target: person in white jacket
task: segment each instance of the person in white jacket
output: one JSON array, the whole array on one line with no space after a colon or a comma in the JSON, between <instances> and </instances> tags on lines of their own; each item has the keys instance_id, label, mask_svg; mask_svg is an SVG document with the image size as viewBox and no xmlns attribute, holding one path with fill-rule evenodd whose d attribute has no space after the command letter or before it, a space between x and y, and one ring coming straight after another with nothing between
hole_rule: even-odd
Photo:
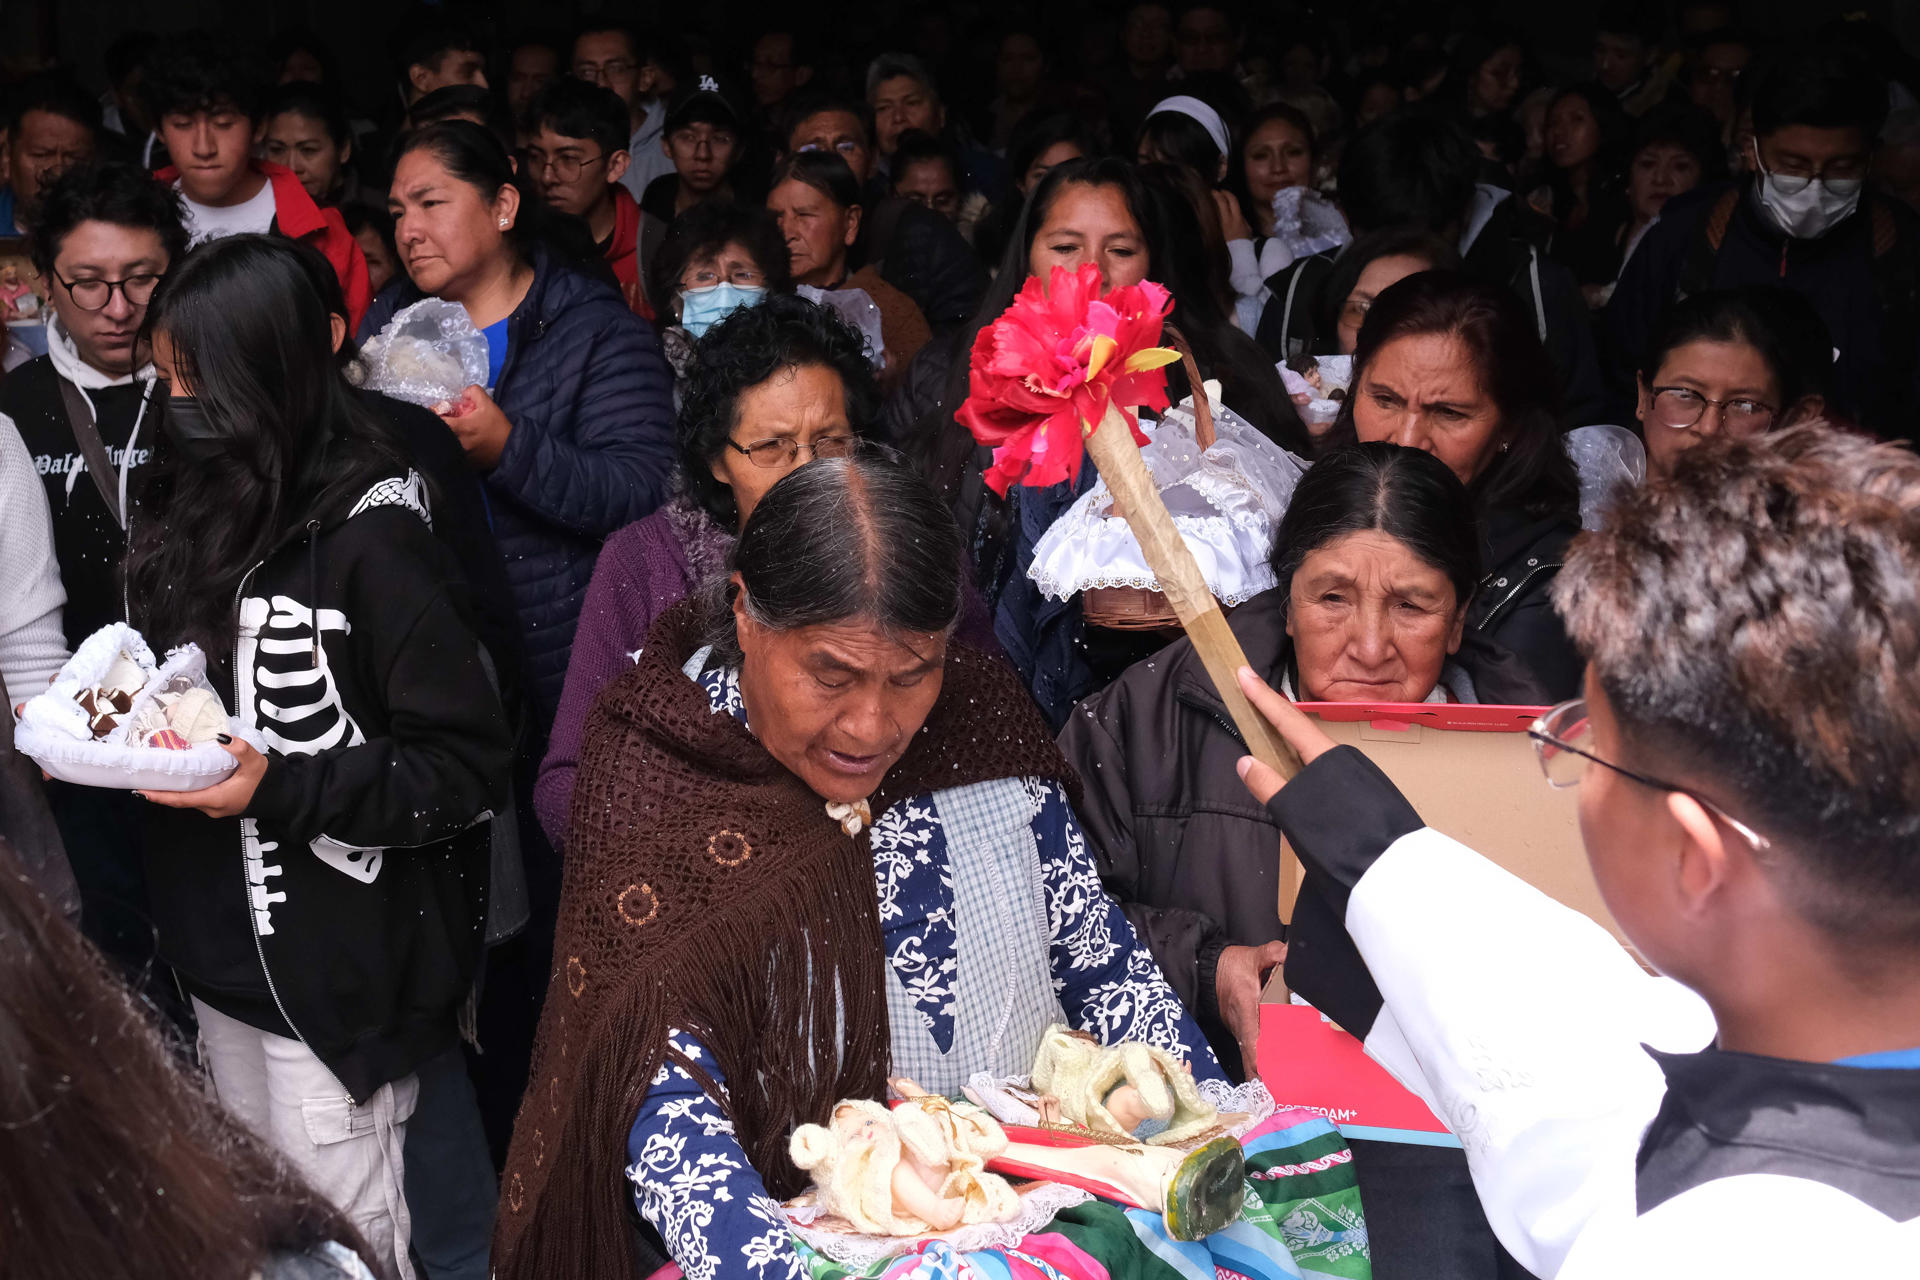
<instances>
[{"instance_id":1,"label":"person in white jacket","mask_svg":"<svg viewBox=\"0 0 1920 1280\"><path fill-rule=\"evenodd\" d=\"M13 424L0 419L0 670L11 706L45 689L68 657L61 612L66 599L55 556L49 506L31 456Z\"/></svg>"},{"instance_id":2,"label":"person in white jacket","mask_svg":"<svg viewBox=\"0 0 1920 1280\"><path fill-rule=\"evenodd\" d=\"M1518 1261L1543 1279L1920 1275L1920 554L1920 460L1904 450L1812 426L1749 441L1714 440L1689 453L1668 477L1625 495L1602 530L1576 542L1557 584L1557 602L1588 663L1585 698L1553 709L1532 730L1549 782L1580 787L1580 826L1605 904L1655 977L1599 927L1424 824L1384 775L1242 669L1242 686L1308 764L1290 783L1249 757L1239 771L1300 854L1307 873L1289 937L1288 986L1346 1029L1460 1136L1491 1225Z\"/></svg>"}]
</instances>

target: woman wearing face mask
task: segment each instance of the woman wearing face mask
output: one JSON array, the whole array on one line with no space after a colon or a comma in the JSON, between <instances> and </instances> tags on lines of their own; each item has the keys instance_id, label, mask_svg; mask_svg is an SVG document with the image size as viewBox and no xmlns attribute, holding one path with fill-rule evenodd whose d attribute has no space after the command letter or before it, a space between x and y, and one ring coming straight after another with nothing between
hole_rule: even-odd
<instances>
[{"instance_id":1,"label":"woman wearing face mask","mask_svg":"<svg viewBox=\"0 0 1920 1280\"><path fill-rule=\"evenodd\" d=\"M1771 284L1795 291L1814 305L1833 340L1833 408L1875 433L1897 438L1910 436L1920 395L1920 357L1908 304L1920 282L1911 247L1920 240L1907 210L1866 186L1875 137L1888 110L1885 82L1867 62L1844 48L1814 44L1785 51L1752 74L1751 93L1752 135L1741 144L1746 171L1732 181L1704 186L1669 201L1627 265L1607 309L1605 346L1618 354L1614 378L1628 392L1633 374L1645 368L1653 336L1671 299L1750 284Z\"/></svg>"},{"instance_id":2,"label":"woman wearing face mask","mask_svg":"<svg viewBox=\"0 0 1920 1280\"><path fill-rule=\"evenodd\" d=\"M914 300L885 281L873 263L850 273L847 254L858 237L862 212L858 183L844 159L831 152L800 152L788 158L774 172L767 202L786 244L792 278L813 300L835 308L884 353L879 376L883 390L898 385L915 355L928 343L932 333Z\"/></svg>"},{"instance_id":3,"label":"woman wearing face mask","mask_svg":"<svg viewBox=\"0 0 1920 1280\"><path fill-rule=\"evenodd\" d=\"M155 366L168 389L155 472L134 520L125 572L129 617L158 651L193 641L209 655L209 678L236 720L265 738L266 753L234 740L235 773L199 792L155 792L144 844L152 914L161 952L193 1000L213 1087L229 1111L279 1151L356 1224L391 1273L410 1276L401 1150L419 1089L415 1069L458 1044L457 1021L481 951L490 862L489 816L506 802L512 738L461 603L458 568L430 528L428 491L396 442L341 377L332 348L341 331L290 247L273 237L245 235L212 242L171 270L149 310Z\"/></svg>"},{"instance_id":4,"label":"woman wearing face mask","mask_svg":"<svg viewBox=\"0 0 1920 1280\"><path fill-rule=\"evenodd\" d=\"M379 331L396 311L429 295L460 303L487 340L490 362L487 386L471 386L440 411L483 481L520 618L539 723L548 723L558 699L577 615L601 541L614 530L651 512L667 496L673 463L671 378L650 325L632 313L614 285L576 269L545 236L543 207L524 195L500 141L479 125L456 119L413 130L400 143L390 194L399 250L409 281L378 299L360 328L361 340Z\"/></svg>"},{"instance_id":5,"label":"woman wearing face mask","mask_svg":"<svg viewBox=\"0 0 1920 1280\"><path fill-rule=\"evenodd\" d=\"M654 258L647 285L649 298L658 299L656 320L662 327L662 347L676 375L676 403L684 396L695 343L715 325L739 308L757 305L772 294L793 291L786 247L775 218L763 208L735 204L706 203L695 206L673 223Z\"/></svg>"},{"instance_id":6,"label":"woman wearing face mask","mask_svg":"<svg viewBox=\"0 0 1920 1280\"><path fill-rule=\"evenodd\" d=\"M1428 271L1407 277L1376 298L1359 332L1349 398L1324 443L1330 448L1351 441L1385 441L1434 453L1465 484L1482 530L1481 582L1467 617L1470 628L1512 652L1552 698L1571 696L1578 688L1583 668L1549 599L1549 588L1580 525L1578 481L1562 442L1557 382L1526 307L1511 290L1454 272Z\"/></svg>"},{"instance_id":7,"label":"woman wearing face mask","mask_svg":"<svg viewBox=\"0 0 1920 1280\"><path fill-rule=\"evenodd\" d=\"M683 489L656 513L613 534L602 550L588 591L551 740L534 792L535 812L557 849L565 836L584 722L602 688L629 669L660 614L720 573L737 533L762 495L787 473L817 458L848 456L870 437L879 398L860 338L826 308L782 292L727 316L694 346L678 426Z\"/></svg>"},{"instance_id":8,"label":"woman wearing face mask","mask_svg":"<svg viewBox=\"0 0 1920 1280\"><path fill-rule=\"evenodd\" d=\"M1656 335L1650 361L1639 377L1637 415L1641 424L1650 476L1666 474L1683 451L1714 435L1751 436L1823 416L1826 384L1831 370L1830 343L1816 313L1797 294L1763 285L1697 294L1674 306Z\"/></svg>"}]
</instances>

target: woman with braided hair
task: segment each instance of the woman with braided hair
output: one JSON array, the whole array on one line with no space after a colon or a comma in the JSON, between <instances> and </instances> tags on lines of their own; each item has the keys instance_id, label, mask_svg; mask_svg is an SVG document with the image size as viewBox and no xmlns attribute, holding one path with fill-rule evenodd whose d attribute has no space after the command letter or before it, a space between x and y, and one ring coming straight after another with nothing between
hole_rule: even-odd
<instances>
[{"instance_id":1,"label":"woman with braided hair","mask_svg":"<svg viewBox=\"0 0 1920 1280\"><path fill-rule=\"evenodd\" d=\"M806 1276L777 1203L807 1186L787 1151L795 1127L825 1122L840 1099L882 1099L890 1074L951 1095L974 1073L1024 1074L1049 1026L1065 1022L1106 1042L1146 1041L1189 1063L1202 1081L1220 1074L1200 1032L1100 883L1073 810L1077 783L1010 669L951 639L964 586L959 529L927 483L892 462L861 454L798 467L761 497L734 547L722 592L676 605L657 621L634 667L606 687L586 720L573 796L555 973L507 1166L494 1257L501 1278L631 1275L629 1194L647 1226L689 1276Z\"/></svg>"}]
</instances>

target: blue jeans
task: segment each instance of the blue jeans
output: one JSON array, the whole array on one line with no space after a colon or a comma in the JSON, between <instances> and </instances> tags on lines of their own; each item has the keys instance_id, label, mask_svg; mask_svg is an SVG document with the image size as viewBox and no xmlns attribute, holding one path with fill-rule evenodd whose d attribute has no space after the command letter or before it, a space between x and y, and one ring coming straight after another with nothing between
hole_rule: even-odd
<instances>
[{"instance_id":1,"label":"blue jeans","mask_svg":"<svg viewBox=\"0 0 1920 1280\"><path fill-rule=\"evenodd\" d=\"M497 1180L462 1050L457 1045L418 1067L419 1101L405 1131L404 1193L412 1220L412 1250L425 1280L488 1280L490 1244L498 1193Z\"/></svg>"}]
</instances>

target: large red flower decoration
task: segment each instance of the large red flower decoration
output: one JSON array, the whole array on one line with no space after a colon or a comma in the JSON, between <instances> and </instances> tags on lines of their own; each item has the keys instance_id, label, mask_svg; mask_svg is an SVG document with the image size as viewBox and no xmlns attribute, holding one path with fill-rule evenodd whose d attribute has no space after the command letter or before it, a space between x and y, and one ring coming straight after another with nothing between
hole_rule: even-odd
<instances>
[{"instance_id":1,"label":"large red flower decoration","mask_svg":"<svg viewBox=\"0 0 1920 1280\"><path fill-rule=\"evenodd\" d=\"M999 319L979 333L971 353L970 394L955 416L979 442L995 450L985 481L1002 496L1016 480L1036 488L1078 478L1086 436L1099 427L1110 405L1118 408L1139 443L1145 443L1134 410L1167 408L1164 366L1179 358L1176 352L1156 346L1172 301L1167 289L1150 281L1118 288L1102 297L1099 268L1089 263L1074 274L1056 266L1046 284L1031 276L1012 305Z\"/></svg>"}]
</instances>

